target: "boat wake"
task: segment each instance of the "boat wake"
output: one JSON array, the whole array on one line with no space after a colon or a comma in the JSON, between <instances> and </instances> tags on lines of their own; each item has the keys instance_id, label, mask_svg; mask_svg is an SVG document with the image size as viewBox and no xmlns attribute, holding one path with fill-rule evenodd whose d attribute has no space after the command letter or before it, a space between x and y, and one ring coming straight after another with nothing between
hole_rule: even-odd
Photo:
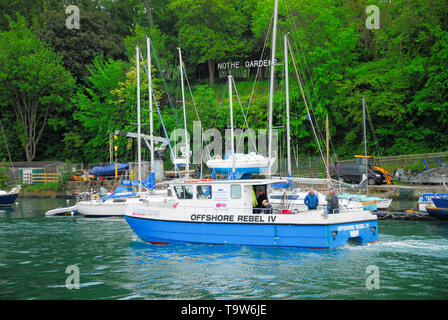
<instances>
[{"instance_id":1,"label":"boat wake","mask_svg":"<svg viewBox=\"0 0 448 320\"><path fill-rule=\"evenodd\" d=\"M404 237L400 237L388 235L383 235L377 242L361 246L349 245L346 247L351 250L368 250L377 251L382 253L386 252L395 253L402 253L416 255L430 256L440 258L448 258L448 239L441 237L434 237L430 238L421 236Z\"/></svg>"}]
</instances>

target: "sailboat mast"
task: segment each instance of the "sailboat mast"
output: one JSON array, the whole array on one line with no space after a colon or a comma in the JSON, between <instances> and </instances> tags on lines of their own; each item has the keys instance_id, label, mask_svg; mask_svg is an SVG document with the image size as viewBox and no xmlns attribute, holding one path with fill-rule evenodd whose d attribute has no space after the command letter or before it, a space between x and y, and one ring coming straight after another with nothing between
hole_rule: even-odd
<instances>
[{"instance_id":1,"label":"sailboat mast","mask_svg":"<svg viewBox=\"0 0 448 320\"><path fill-rule=\"evenodd\" d=\"M138 143L138 190L140 193L141 189L141 129L140 108L140 72L139 53L139 49L137 45L136 47L136 62L137 84L137 114L138 130L137 135L138 133L137 145Z\"/></svg>"},{"instance_id":2,"label":"sailboat mast","mask_svg":"<svg viewBox=\"0 0 448 320\"><path fill-rule=\"evenodd\" d=\"M150 39L149 37L146 38L147 44L147 60L148 67L147 65L148 73L148 81L149 99L149 103L150 137L150 167L151 173L155 173L154 160L154 140L153 135L154 137L153 122L153 110L152 89L152 85L151 62Z\"/></svg>"},{"instance_id":3,"label":"sailboat mast","mask_svg":"<svg viewBox=\"0 0 448 320\"><path fill-rule=\"evenodd\" d=\"M286 129L287 133L287 163L288 177L292 177L291 162L290 140L290 112L289 107L290 109L289 100L289 78L288 63L287 36L285 33L284 38L284 56L285 70L286 102L286 115L287 125Z\"/></svg>"},{"instance_id":4,"label":"sailboat mast","mask_svg":"<svg viewBox=\"0 0 448 320\"><path fill-rule=\"evenodd\" d=\"M273 31L271 49L271 58L270 81L270 90L269 103L268 128L269 132L268 151L268 157L269 161L268 166L268 177L270 178L272 173L271 170L272 146L272 136L273 108L274 86L274 74L275 52L276 39L277 27L278 5L278 0L275 0L274 11Z\"/></svg>"},{"instance_id":5,"label":"sailboat mast","mask_svg":"<svg viewBox=\"0 0 448 320\"><path fill-rule=\"evenodd\" d=\"M363 125L364 143L365 162L365 173L367 180L366 188L367 192L367 196L369 191L368 186L369 183L368 178L368 166L367 149L366 130L366 124L365 105L365 97L364 95L362 99L363 107Z\"/></svg>"},{"instance_id":6,"label":"sailboat mast","mask_svg":"<svg viewBox=\"0 0 448 320\"><path fill-rule=\"evenodd\" d=\"M327 192L329 192L329 177L330 179L329 170L329 125L328 114L326 117L326 176L327 180L326 184L327 188Z\"/></svg>"},{"instance_id":7,"label":"sailboat mast","mask_svg":"<svg viewBox=\"0 0 448 320\"><path fill-rule=\"evenodd\" d=\"M233 116L233 103L232 84L232 75L228 75L229 83L229 96L230 116L230 121L231 137L231 141L232 159L232 173L235 173L235 158L234 153L235 155L234 139L234 135Z\"/></svg>"},{"instance_id":8,"label":"sailboat mast","mask_svg":"<svg viewBox=\"0 0 448 320\"><path fill-rule=\"evenodd\" d=\"M186 144L185 146L187 154L185 162L185 172L186 170L185 177L187 179L189 179L189 166L190 150L188 138L187 124L186 119L185 97L184 90L183 72L182 61L181 48L178 48L179 53L180 73L181 80L182 98L183 108L184 118L184 122L185 134Z\"/></svg>"}]
</instances>

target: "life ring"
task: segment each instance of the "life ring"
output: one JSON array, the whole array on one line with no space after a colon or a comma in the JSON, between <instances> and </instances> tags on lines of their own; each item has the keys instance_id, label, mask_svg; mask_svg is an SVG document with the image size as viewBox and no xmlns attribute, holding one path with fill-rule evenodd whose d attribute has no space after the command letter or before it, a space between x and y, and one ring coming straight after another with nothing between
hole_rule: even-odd
<instances>
[{"instance_id":1,"label":"life ring","mask_svg":"<svg viewBox=\"0 0 448 320\"><path fill-rule=\"evenodd\" d=\"M98 194L94 194L92 197L93 200L98 200L99 199L99 195Z\"/></svg>"}]
</instances>

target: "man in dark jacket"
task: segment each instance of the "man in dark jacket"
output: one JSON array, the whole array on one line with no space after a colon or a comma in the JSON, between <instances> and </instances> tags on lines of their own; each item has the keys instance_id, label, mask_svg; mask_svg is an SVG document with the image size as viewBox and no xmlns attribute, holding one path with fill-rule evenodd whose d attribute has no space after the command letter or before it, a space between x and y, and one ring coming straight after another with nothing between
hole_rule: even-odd
<instances>
[{"instance_id":1,"label":"man in dark jacket","mask_svg":"<svg viewBox=\"0 0 448 320\"><path fill-rule=\"evenodd\" d=\"M257 198L257 202L258 206L256 207L260 208L264 208L263 203L264 200L267 200L267 196L262 192L264 191L259 191L259 194Z\"/></svg>"},{"instance_id":2,"label":"man in dark jacket","mask_svg":"<svg viewBox=\"0 0 448 320\"><path fill-rule=\"evenodd\" d=\"M338 197L331 188L329 191L329 193L326 197L327 205L327 213L329 214L338 213L339 211L339 201Z\"/></svg>"},{"instance_id":3,"label":"man in dark jacket","mask_svg":"<svg viewBox=\"0 0 448 320\"><path fill-rule=\"evenodd\" d=\"M313 210L317 209L317 208L319 201L318 197L315 193L313 189L311 189L307 195L304 200L305 205L308 207L308 210Z\"/></svg>"}]
</instances>

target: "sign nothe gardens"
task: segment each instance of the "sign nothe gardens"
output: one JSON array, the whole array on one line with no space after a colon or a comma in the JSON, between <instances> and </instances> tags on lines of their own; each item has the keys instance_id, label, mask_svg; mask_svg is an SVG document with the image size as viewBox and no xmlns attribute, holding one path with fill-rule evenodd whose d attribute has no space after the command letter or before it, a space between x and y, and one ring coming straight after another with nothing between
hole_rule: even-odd
<instances>
[{"instance_id":1,"label":"sign nothe gardens","mask_svg":"<svg viewBox=\"0 0 448 320\"><path fill-rule=\"evenodd\" d=\"M248 78L250 74L252 68L269 68L272 64L270 59L266 59L264 60L248 60L243 62L239 61L227 62L218 62L218 73L220 78L225 78L231 74L235 78ZM278 59L274 59L274 65L278 65ZM268 72L262 70L262 76Z\"/></svg>"}]
</instances>

